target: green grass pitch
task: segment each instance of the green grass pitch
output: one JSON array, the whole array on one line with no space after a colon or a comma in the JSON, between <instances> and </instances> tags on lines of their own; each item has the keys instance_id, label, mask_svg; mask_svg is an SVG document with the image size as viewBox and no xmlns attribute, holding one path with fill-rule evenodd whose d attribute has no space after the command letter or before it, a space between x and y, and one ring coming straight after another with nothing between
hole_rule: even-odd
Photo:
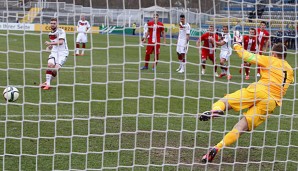
<instances>
[{"instance_id":1,"label":"green grass pitch","mask_svg":"<svg viewBox=\"0 0 298 171\"><path fill-rule=\"evenodd\" d=\"M130 36L93 34L89 39L88 48L85 56L74 57L73 52L75 38L73 34L67 34L68 44L71 51L66 63L52 83L54 88L49 91L43 91L37 85L44 81L48 54L43 43L47 40L47 33L29 32L11 32L1 32L0 43L0 86L2 90L8 85L16 86L21 92L18 102L8 103L1 97L0 102L0 167L4 170L68 170L72 169L123 170L157 170L233 170L298 170L298 123L297 114L297 85L291 85L283 102L283 106L275 109L274 115L270 117L268 121L251 133L247 133L241 137L236 145L225 149L217 156L212 164L204 165L200 163L201 156L205 153L208 147L214 145L223 138L224 134L228 132L241 116L237 112L229 111L225 117L216 119L211 122L199 122L196 114L210 109L212 103L227 93L232 92L246 86L255 80L255 68L251 72L251 80L247 81L238 73L241 61L234 53L231 57L231 72L234 77L231 81L212 77L212 66L207 67L207 75L201 76L200 71L198 50L194 48L195 42L191 42L187 59L187 73L179 74L174 70L178 67L175 40L167 40L168 46L162 46L159 64L155 73L150 69L146 71L138 70L142 65L145 49L138 46L139 38ZM288 60L293 68L297 69L297 55L289 55Z\"/></svg>"}]
</instances>

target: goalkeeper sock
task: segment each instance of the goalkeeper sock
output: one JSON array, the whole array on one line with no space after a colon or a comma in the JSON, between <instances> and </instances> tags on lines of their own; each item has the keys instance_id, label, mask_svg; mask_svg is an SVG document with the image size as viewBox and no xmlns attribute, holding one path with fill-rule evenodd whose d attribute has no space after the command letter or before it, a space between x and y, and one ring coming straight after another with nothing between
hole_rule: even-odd
<instances>
[{"instance_id":1,"label":"goalkeeper sock","mask_svg":"<svg viewBox=\"0 0 298 171\"><path fill-rule=\"evenodd\" d=\"M220 100L218 101L217 102L213 104L212 109L213 110L220 110L224 111L226 107L225 103Z\"/></svg>"},{"instance_id":2,"label":"goalkeeper sock","mask_svg":"<svg viewBox=\"0 0 298 171\"><path fill-rule=\"evenodd\" d=\"M238 130L234 128L234 129L229 132L229 133L224 136L223 140L218 143L215 147L216 147L220 150L225 146L229 146L236 142L238 139L240 135Z\"/></svg>"}]
</instances>

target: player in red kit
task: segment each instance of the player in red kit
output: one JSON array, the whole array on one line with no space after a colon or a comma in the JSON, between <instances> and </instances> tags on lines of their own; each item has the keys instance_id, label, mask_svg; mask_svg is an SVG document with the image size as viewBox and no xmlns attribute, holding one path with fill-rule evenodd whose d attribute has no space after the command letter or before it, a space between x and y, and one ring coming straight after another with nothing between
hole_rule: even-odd
<instances>
[{"instance_id":1,"label":"player in red kit","mask_svg":"<svg viewBox=\"0 0 298 171\"><path fill-rule=\"evenodd\" d=\"M261 27L257 29L257 45L258 47L257 52L261 55L264 53L262 52L266 52L269 44L269 38L270 34L269 33L266 29L266 23L265 21L261 21L260 26ZM258 73L257 75L259 78L260 74L260 70L258 67Z\"/></svg>"},{"instance_id":2,"label":"player in red kit","mask_svg":"<svg viewBox=\"0 0 298 171\"><path fill-rule=\"evenodd\" d=\"M254 28L250 28L249 35L247 35L243 36L243 43L244 49L250 52L255 53L256 53L257 49L257 43L256 30ZM250 66L251 64L247 62L243 62L245 63L240 66L242 66L240 70L240 74L244 65L245 71L245 79L248 80L249 80Z\"/></svg>"},{"instance_id":3,"label":"player in red kit","mask_svg":"<svg viewBox=\"0 0 298 171\"><path fill-rule=\"evenodd\" d=\"M162 34L163 38L164 44L166 44L166 37L163 23L159 21L158 22L159 16L158 14L154 14L153 16L153 20L148 22L148 31L144 37L147 38L148 38L148 44L146 48L145 63L143 67L140 69L143 70L148 69L148 65L150 60L150 56L153 52L154 56L155 54L154 59L155 61L153 65L152 70L155 70L156 65L159 58L160 48L160 38ZM146 39L144 39L143 42L144 44L146 41Z\"/></svg>"},{"instance_id":4,"label":"player in red kit","mask_svg":"<svg viewBox=\"0 0 298 171\"><path fill-rule=\"evenodd\" d=\"M201 50L201 54L202 70L201 72L203 76L205 73L205 68L206 60L209 58L212 62L214 66L214 72L216 77L218 77L216 61L214 45L215 44L210 41L210 38L214 38L216 42L217 40L218 42L218 35L214 33L214 26L210 25L208 29L208 32L204 33L198 40L196 43L197 47L201 46L201 42L204 42L202 47Z\"/></svg>"}]
</instances>

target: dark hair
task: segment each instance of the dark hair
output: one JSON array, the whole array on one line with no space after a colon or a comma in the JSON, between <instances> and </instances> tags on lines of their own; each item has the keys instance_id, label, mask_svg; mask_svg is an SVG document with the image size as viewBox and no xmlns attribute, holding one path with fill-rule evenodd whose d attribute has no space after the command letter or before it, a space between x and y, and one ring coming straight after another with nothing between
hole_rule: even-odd
<instances>
[{"instance_id":1,"label":"dark hair","mask_svg":"<svg viewBox=\"0 0 298 171\"><path fill-rule=\"evenodd\" d=\"M185 18L185 16L186 15L182 14L181 13L180 18Z\"/></svg>"},{"instance_id":2,"label":"dark hair","mask_svg":"<svg viewBox=\"0 0 298 171\"><path fill-rule=\"evenodd\" d=\"M262 23L266 25L268 24L264 21L259 22Z\"/></svg>"},{"instance_id":3,"label":"dark hair","mask_svg":"<svg viewBox=\"0 0 298 171\"><path fill-rule=\"evenodd\" d=\"M286 46L281 43L277 43L279 44L276 44L273 46L272 51L276 53L277 54L277 58L278 57L281 59L286 59L287 53L286 54L287 49Z\"/></svg>"},{"instance_id":4,"label":"dark hair","mask_svg":"<svg viewBox=\"0 0 298 171\"><path fill-rule=\"evenodd\" d=\"M154 16L159 16L159 14L158 13L154 13Z\"/></svg>"},{"instance_id":5,"label":"dark hair","mask_svg":"<svg viewBox=\"0 0 298 171\"><path fill-rule=\"evenodd\" d=\"M229 25L224 25L221 27L225 28L224 27L228 29L229 29L228 26Z\"/></svg>"},{"instance_id":6,"label":"dark hair","mask_svg":"<svg viewBox=\"0 0 298 171\"><path fill-rule=\"evenodd\" d=\"M51 21L56 21L57 23L57 18L51 18L50 22Z\"/></svg>"},{"instance_id":7,"label":"dark hair","mask_svg":"<svg viewBox=\"0 0 298 171\"><path fill-rule=\"evenodd\" d=\"M256 29L251 27L251 28L249 29L254 31L254 33L256 33Z\"/></svg>"}]
</instances>

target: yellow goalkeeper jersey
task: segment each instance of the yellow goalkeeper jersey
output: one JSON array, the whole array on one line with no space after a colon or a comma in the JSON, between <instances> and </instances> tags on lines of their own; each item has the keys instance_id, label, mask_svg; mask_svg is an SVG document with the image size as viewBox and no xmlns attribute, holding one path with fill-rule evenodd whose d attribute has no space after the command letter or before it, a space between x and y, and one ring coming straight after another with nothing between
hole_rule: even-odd
<instances>
[{"instance_id":1,"label":"yellow goalkeeper jersey","mask_svg":"<svg viewBox=\"0 0 298 171\"><path fill-rule=\"evenodd\" d=\"M282 97L285 95L288 88L290 84L294 82L294 73L292 68L288 63L287 61L271 56L258 55L253 53L251 53L243 49L244 48L240 45L236 44L235 46L234 44L234 49L237 53L240 58L243 58L243 60L252 64L256 64L261 67L260 73L261 77L259 81L252 84L248 86L247 90L255 91L256 89L261 90L268 94L268 95L274 99L279 106L281 105Z\"/></svg>"}]
</instances>

